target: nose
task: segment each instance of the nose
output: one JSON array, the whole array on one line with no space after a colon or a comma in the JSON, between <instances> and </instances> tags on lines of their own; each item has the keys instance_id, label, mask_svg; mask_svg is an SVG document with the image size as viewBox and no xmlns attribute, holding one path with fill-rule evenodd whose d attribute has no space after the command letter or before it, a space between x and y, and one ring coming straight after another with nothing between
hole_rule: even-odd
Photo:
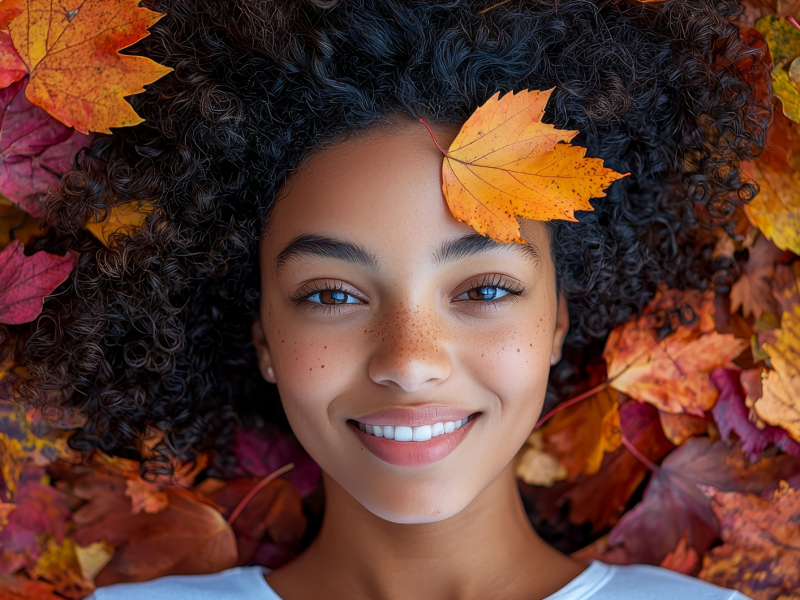
<instances>
[{"instance_id":1,"label":"nose","mask_svg":"<svg viewBox=\"0 0 800 600\"><path fill-rule=\"evenodd\" d=\"M433 311L401 308L384 317L373 332L377 339L377 343L369 363L369 375L372 380L381 385L398 388L406 392L413 392L439 384L448 379L452 370L451 358L447 350L444 337L444 328L437 320Z\"/></svg>"}]
</instances>

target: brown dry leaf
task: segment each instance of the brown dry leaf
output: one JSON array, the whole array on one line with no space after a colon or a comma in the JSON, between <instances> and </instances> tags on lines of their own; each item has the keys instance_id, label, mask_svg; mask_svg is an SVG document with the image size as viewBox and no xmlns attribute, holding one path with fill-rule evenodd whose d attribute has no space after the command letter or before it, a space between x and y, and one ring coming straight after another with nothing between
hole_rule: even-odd
<instances>
[{"instance_id":1,"label":"brown dry leaf","mask_svg":"<svg viewBox=\"0 0 800 600\"><path fill-rule=\"evenodd\" d=\"M111 247L117 235L131 236L142 226L147 218L154 211L155 202L141 202L133 201L110 207L103 220L87 223L84 227L107 247Z\"/></svg>"},{"instance_id":2,"label":"brown dry leaf","mask_svg":"<svg viewBox=\"0 0 800 600\"><path fill-rule=\"evenodd\" d=\"M708 432L708 421L704 418L699 417L685 413L668 413L663 411L659 411L659 417L665 436L669 441L677 446L681 445L687 440L692 437L704 435Z\"/></svg>"},{"instance_id":3,"label":"brown dry leaf","mask_svg":"<svg viewBox=\"0 0 800 600\"><path fill-rule=\"evenodd\" d=\"M97 577L97 584L102 585L130 581L142 581L173 574L196 574L217 572L234 566L237 562L236 540L232 530L218 510L207 500L183 489L167 486L168 507L156 514L131 514L131 500L125 495L126 481L124 476L92 469L67 483L68 492L88 502L73 513L73 520L77 528L72 537L79 544L84 546L105 540L111 543L116 550L112 560Z\"/></svg>"},{"instance_id":4,"label":"brown dry leaf","mask_svg":"<svg viewBox=\"0 0 800 600\"><path fill-rule=\"evenodd\" d=\"M723 545L713 549L705 556L699 577L717 585L738 590L755 600L772 600L784 593L796 591L800 586L800 490L789 488L787 482L783 482L770 501L754 494L731 492L722 492L712 487L705 491L712 500L712 507L721 524Z\"/></svg>"},{"instance_id":5,"label":"brown dry leaf","mask_svg":"<svg viewBox=\"0 0 800 600\"><path fill-rule=\"evenodd\" d=\"M784 253L764 237L760 237L753 247L749 251L749 257L743 268L740 277L733 285L730 292L731 304L730 310L735 313L740 307L745 318L752 314L757 320L764 311L776 314L778 310L772 292L772 281L775 271L775 263Z\"/></svg>"},{"instance_id":6,"label":"brown dry leaf","mask_svg":"<svg viewBox=\"0 0 800 600\"><path fill-rule=\"evenodd\" d=\"M135 515L144 512L150 514L156 514L167 508L169 502L167 494L162 491L158 485L144 480L140 477L126 479L126 489L125 493L131 500L132 505L131 514Z\"/></svg>"},{"instance_id":7,"label":"brown dry leaf","mask_svg":"<svg viewBox=\"0 0 800 600\"><path fill-rule=\"evenodd\" d=\"M567 469L559 463L558 459L544 452L544 443L541 431L534 431L530 435L525 444L516 456L515 470L516 476L528 484L546 487L552 487L555 482L565 480L567 476Z\"/></svg>"},{"instance_id":8,"label":"brown dry leaf","mask_svg":"<svg viewBox=\"0 0 800 600\"><path fill-rule=\"evenodd\" d=\"M501 99L499 92L476 110L464 124L445 155L442 168L443 192L452 213L459 221L464 221L478 232L502 243L526 243L520 236L518 217L542 221L557 219L575 221L575 210L593 210L588 199L606 196L604 190L613 182L625 176L603 166L603 160L583 157L587 149L561 142L568 142L579 132L562 130L541 121L551 91L524 90L516 94L507 92Z\"/></svg>"},{"instance_id":9,"label":"brown dry leaf","mask_svg":"<svg viewBox=\"0 0 800 600\"><path fill-rule=\"evenodd\" d=\"M572 479L580 474L592 475L599 470L605 453L617 450L621 443L621 436L618 397L616 390L607 388L588 398L553 415L541 429L544 450L546 454L555 458L566 470L567 478Z\"/></svg>"},{"instance_id":10,"label":"brown dry leaf","mask_svg":"<svg viewBox=\"0 0 800 600\"><path fill-rule=\"evenodd\" d=\"M647 402L666 412L678 413L685 412L701 417L712 407L719 393L709 379L710 372L718 367L733 366L732 362L748 345L731 334L716 333L714 319L714 294L691 291L661 290L642 312L639 318L615 329L610 334L603 354L608 366L608 374L611 386L637 400Z\"/></svg>"},{"instance_id":11,"label":"brown dry leaf","mask_svg":"<svg viewBox=\"0 0 800 600\"><path fill-rule=\"evenodd\" d=\"M0 600L63 600L63 596L58 596L53 593L53 586L41 581L34 581L20 575L12 576L0 576Z\"/></svg>"},{"instance_id":12,"label":"brown dry leaf","mask_svg":"<svg viewBox=\"0 0 800 600\"><path fill-rule=\"evenodd\" d=\"M754 408L759 417L768 423L785 429L795 441L800 441L800 306L795 306L793 311L785 311L781 320L781 328L778 332L775 342L765 344L764 349L769 357L772 369L762 375L762 397L755 402Z\"/></svg>"}]
</instances>

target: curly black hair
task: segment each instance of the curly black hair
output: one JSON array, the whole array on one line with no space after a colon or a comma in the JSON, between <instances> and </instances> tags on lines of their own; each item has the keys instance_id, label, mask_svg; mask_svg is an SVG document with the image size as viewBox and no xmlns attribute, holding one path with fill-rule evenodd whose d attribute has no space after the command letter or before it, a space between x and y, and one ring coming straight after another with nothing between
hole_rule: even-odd
<instances>
[{"instance_id":1,"label":"curly black hair","mask_svg":"<svg viewBox=\"0 0 800 600\"><path fill-rule=\"evenodd\" d=\"M146 122L96 140L43 203L50 227L46 245L80 251L78 267L59 294L48 300L27 342L25 360L30 376L25 393L38 400L78 408L89 420L70 440L74 448L136 456L148 426L167 432L161 459L184 459L209 448L224 458L239 411L275 402L275 392L258 374L249 333L259 300L258 237L281 185L309 153L330 141L368 129L394 113L457 126L496 92L555 88L545 120L581 132L576 141L618 172L631 172L576 223L555 222L550 230L559 283L569 300L572 345L596 342L646 304L660 286L708 288L717 276L719 287L735 275L735 263L712 259L706 230L727 225L736 206L756 191L739 180L739 162L761 152L771 104L757 88L766 75L762 49L747 44L728 19L740 10L735 0L670 0L650 4L631 0L248 0L149 0L144 4L166 15L130 53L147 56L175 70L130 101ZM119 235L107 249L81 227L119 202L158 201L155 212L134 236Z\"/></svg>"}]
</instances>

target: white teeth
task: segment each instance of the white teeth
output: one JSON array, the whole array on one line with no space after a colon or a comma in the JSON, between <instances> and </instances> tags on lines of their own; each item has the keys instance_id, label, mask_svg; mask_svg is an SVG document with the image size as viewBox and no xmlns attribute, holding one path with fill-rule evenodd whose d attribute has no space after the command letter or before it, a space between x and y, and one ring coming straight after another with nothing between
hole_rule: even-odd
<instances>
[{"instance_id":1,"label":"white teeth","mask_svg":"<svg viewBox=\"0 0 800 600\"><path fill-rule=\"evenodd\" d=\"M405 426L395 426L395 441L412 441L412 428Z\"/></svg>"},{"instance_id":2,"label":"white teeth","mask_svg":"<svg viewBox=\"0 0 800 600\"><path fill-rule=\"evenodd\" d=\"M431 439L432 435L432 426L428 425L413 428L413 434L412 441L427 441Z\"/></svg>"},{"instance_id":3,"label":"white teeth","mask_svg":"<svg viewBox=\"0 0 800 600\"><path fill-rule=\"evenodd\" d=\"M410 441L419 442L427 441L438 436L451 433L455 430L460 428L470 420L469 417L456 421L439 422L432 425L428 425L416 427L400 426L377 426L364 424L359 422L358 426L364 433L393 440L406 442Z\"/></svg>"}]
</instances>

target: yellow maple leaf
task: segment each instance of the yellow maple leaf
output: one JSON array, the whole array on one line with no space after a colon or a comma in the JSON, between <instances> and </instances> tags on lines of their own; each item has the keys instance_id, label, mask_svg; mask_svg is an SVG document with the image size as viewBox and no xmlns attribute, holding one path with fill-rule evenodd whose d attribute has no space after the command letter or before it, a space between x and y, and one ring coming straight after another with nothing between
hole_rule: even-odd
<instances>
[{"instance_id":1,"label":"yellow maple leaf","mask_svg":"<svg viewBox=\"0 0 800 600\"><path fill-rule=\"evenodd\" d=\"M140 228L154 209L155 203L133 201L110 207L107 211L104 219L88 223L84 227L107 247L111 247L113 235L120 233L130 236L134 234L136 230Z\"/></svg>"},{"instance_id":2,"label":"yellow maple leaf","mask_svg":"<svg viewBox=\"0 0 800 600\"><path fill-rule=\"evenodd\" d=\"M164 15L138 6L140 0L27 0L21 7L21 13L8 24L8 33L18 56L6 51L0 52L0 69L18 69L17 59L21 59L30 74L26 92L28 100L44 109L57 119L83 133L92 132L112 133L109 128L134 125L143 121L123 97L144 91L143 85L152 83L172 70L145 57L122 55L118 52L148 35L147 29Z\"/></svg>"},{"instance_id":3,"label":"yellow maple leaf","mask_svg":"<svg viewBox=\"0 0 800 600\"><path fill-rule=\"evenodd\" d=\"M742 170L758 184L760 192L750 203L745 205L745 211L750 222L761 230L778 248L800 254L800 177L787 165L776 166L760 160L750 163L742 163Z\"/></svg>"},{"instance_id":4,"label":"yellow maple leaf","mask_svg":"<svg viewBox=\"0 0 800 600\"><path fill-rule=\"evenodd\" d=\"M589 198L605 196L604 190L614 181L625 176L603 166L602 159L585 158L586 148L559 142L568 142L579 132L563 130L542 122L545 106L552 91L525 90L516 94L508 93L501 98L499 92L474 112L464 124L445 155L442 168L443 192L452 214L475 229L479 233L502 243L525 243L520 236L517 217L545 221L556 219L575 221L574 212L578 210L593 210Z\"/></svg>"},{"instance_id":5,"label":"yellow maple leaf","mask_svg":"<svg viewBox=\"0 0 800 600\"><path fill-rule=\"evenodd\" d=\"M102 569L111 559L114 552L113 546L105 540L93 543L86 547L81 547L68 537L60 544L54 538L49 538L43 551L30 571L33 577L44 579L54 584L55 591L68 597L81 598L94 590L95 586L93 580Z\"/></svg>"},{"instance_id":6,"label":"yellow maple leaf","mask_svg":"<svg viewBox=\"0 0 800 600\"><path fill-rule=\"evenodd\" d=\"M793 310L784 312L781 321L781 327L774 342L764 344L764 349L768 355L772 370L762 373L762 397L755 402L754 408L759 417L769 424L784 428L794 440L800 441L800 306L794 306Z\"/></svg>"}]
</instances>

